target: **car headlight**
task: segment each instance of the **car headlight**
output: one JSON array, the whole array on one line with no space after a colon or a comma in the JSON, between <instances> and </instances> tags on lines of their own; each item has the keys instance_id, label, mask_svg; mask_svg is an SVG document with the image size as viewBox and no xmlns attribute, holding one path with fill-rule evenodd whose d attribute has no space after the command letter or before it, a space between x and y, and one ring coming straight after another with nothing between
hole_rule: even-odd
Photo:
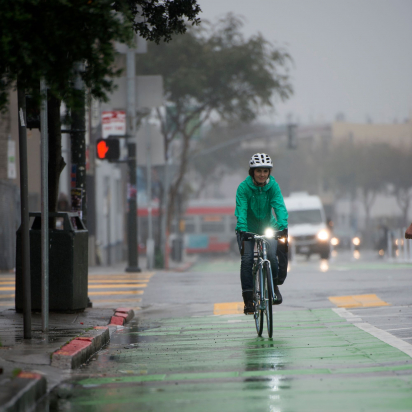
<instances>
[{"instance_id":1,"label":"car headlight","mask_svg":"<svg viewBox=\"0 0 412 412\"><path fill-rule=\"evenodd\" d=\"M334 246L340 245L338 244L340 243L338 238L337 237L333 237L331 240L331 244Z\"/></svg>"},{"instance_id":2,"label":"car headlight","mask_svg":"<svg viewBox=\"0 0 412 412\"><path fill-rule=\"evenodd\" d=\"M352 242L355 246L359 246L361 242L359 237L354 237L352 240Z\"/></svg>"},{"instance_id":3,"label":"car headlight","mask_svg":"<svg viewBox=\"0 0 412 412\"><path fill-rule=\"evenodd\" d=\"M322 241L324 241L328 240L329 236L329 233L325 230L321 230L317 235L318 239Z\"/></svg>"},{"instance_id":4,"label":"car headlight","mask_svg":"<svg viewBox=\"0 0 412 412\"><path fill-rule=\"evenodd\" d=\"M269 238L273 238L274 236L274 230L270 228L267 228L265 231L265 237Z\"/></svg>"}]
</instances>

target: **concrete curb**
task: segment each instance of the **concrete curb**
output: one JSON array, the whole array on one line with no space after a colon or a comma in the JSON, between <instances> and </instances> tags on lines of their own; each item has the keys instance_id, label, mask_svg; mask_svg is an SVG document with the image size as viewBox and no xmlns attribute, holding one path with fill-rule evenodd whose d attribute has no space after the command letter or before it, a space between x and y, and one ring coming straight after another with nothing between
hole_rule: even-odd
<instances>
[{"instance_id":1,"label":"concrete curb","mask_svg":"<svg viewBox=\"0 0 412 412\"><path fill-rule=\"evenodd\" d=\"M37 401L47 393L47 383L45 377L39 373L29 372L20 372L17 377L0 386L0 411L3 412L27 411L31 410Z\"/></svg>"},{"instance_id":2,"label":"concrete curb","mask_svg":"<svg viewBox=\"0 0 412 412\"><path fill-rule=\"evenodd\" d=\"M114 316L112 316L109 325L116 326L123 326L125 323L130 321L134 316L134 312L132 309L128 308L118 308L115 312Z\"/></svg>"},{"instance_id":3,"label":"concrete curb","mask_svg":"<svg viewBox=\"0 0 412 412\"><path fill-rule=\"evenodd\" d=\"M110 337L117 328L118 326L122 326L134 317L134 311L129 308L118 308L115 313L111 318L108 326L97 326L86 332L81 336L73 339L61 348L52 354L51 366L57 367L63 369L75 369L85 362L110 341Z\"/></svg>"}]
</instances>

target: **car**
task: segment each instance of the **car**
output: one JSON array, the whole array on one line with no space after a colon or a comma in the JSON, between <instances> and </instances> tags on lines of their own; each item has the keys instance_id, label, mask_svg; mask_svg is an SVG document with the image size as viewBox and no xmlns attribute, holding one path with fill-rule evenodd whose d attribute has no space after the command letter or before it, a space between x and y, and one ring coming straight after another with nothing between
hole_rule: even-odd
<instances>
[{"instance_id":1,"label":"car","mask_svg":"<svg viewBox=\"0 0 412 412\"><path fill-rule=\"evenodd\" d=\"M309 258L312 254L319 254L322 259L329 259L330 255L330 240L331 234L328 226L326 222L326 218L322 202L318 196L312 196L305 192L296 192L284 198L285 203L289 216L288 221L290 249L294 250L296 254L300 254L305 255Z\"/></svg>"}]
</instances>

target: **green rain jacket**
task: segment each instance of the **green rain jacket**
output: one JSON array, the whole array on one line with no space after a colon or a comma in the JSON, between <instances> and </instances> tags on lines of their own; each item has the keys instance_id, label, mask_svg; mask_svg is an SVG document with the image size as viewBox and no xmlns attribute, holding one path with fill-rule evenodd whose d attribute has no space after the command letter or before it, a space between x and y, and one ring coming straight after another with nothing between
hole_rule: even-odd
<instances>
[{"instance_id":1,"label":"green rain jacket","mask_svg":"<svg viewBox=\"0 0 412 412\"><path fill-rule=\"evenodd\" d=\"M269 181L265 186L261 187L255 185L251 176L248 176L239 186L237 190L235 215L237 218L237 223L236 230L252 232L260 235L264 234L265 229L270 227L276 230L282 230L288 227L287 221L288 215L280 188L273 176L269 176ZM271 210L274 209L276 219Z\"/></svg>"}]
</instances>

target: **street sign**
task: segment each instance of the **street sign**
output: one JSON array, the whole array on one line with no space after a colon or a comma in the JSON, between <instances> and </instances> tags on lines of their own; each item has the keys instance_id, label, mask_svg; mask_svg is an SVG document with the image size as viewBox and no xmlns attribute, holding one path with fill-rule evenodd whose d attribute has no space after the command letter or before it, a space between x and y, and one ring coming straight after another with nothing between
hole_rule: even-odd
<instances>
[{"instance_id":1,"label":"street sign","mask_svg":"<svg viewBox=\"0 0 412 412\"><path fill-rule=\"evenodd\" d=\"M110 135L115 136L124 136L126 133L126 112L122 110L114 110L110 111L102 111L102 137L105 138L109 137Z\"/></svg>"},{"instance_id":2,"label":"street sign","mask_svg":"<svg viewBox=\"0 0 412 412\"><path fill-rule=\"evenodd\" d=\"M96 150L97 158L101 160L118 160L120 155L120 146L118 138L111 138L109 139L98 139L96 145Z\"/></svg>"},{"instance_id":3,"label":"street sign","mask_svg":"<svg viewBox=\"0 0 412 412\"><path fill-rule=\"evenodd\" d=\"M139 109L145 108L149 108L149 109L163 106L163 77L160 75L146 75L142 76L136 76L136 104Z\"/></svg>"},{"instance_id":4,"label":"street sign","mask_svg":"<svg viewBox=\"0 0 412 412\"><path fill-rule=\"evenodd\" d=\"M137 142L137 164L140 166L146 166L149 159L151 166L157 166L165 164L165 151L164 138L160 131L160 126L155 125L145 122L141 126L137 133L138 137ZM150 154L150 160L149 157L149 152Z\"/></svg>"}]
</instances>

